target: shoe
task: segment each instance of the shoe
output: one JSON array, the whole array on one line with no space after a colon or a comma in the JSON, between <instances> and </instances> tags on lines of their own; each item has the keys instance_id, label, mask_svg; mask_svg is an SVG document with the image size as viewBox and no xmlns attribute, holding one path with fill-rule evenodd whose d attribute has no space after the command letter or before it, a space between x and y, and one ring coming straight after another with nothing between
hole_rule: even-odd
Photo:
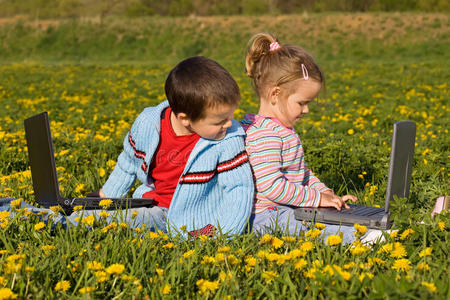
<instances>
[{"instance_id":1,"label":"shoe","mask_svg":"<svg viewBox=\"0 0 450 300\"><path fill-rule=\"evenodd\" d=\"M368 245L372 245L376 243L384 242L385 240L383 233L390 234L391 232L391 230L387 230L369 229L365 235L361 238L361 242L364 244Z\"/></svg>"},{"instance_id":2,"label":"shoe","mask_svg":"<svg viewBox=\"0 0 450 300\"><path fill-rule=\"evenodd\" d=\"M431 214L432 218L434 215L434 214L438 214L442 212L444 210L449 210L450 206L450 197L448 196L441 196L443 197L439 197L436 201L435 206Z\"/></svg>"}]
</instances>

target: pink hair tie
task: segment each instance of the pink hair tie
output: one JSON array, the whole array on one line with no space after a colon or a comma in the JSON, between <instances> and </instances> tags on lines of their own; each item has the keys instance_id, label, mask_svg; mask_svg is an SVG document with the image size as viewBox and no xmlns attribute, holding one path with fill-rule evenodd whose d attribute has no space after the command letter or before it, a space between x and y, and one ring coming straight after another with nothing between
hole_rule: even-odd
<instances>
[{"instance_id":1,"label":"pink hair tie","mask_svg":"<svg viewBox=\"0 0 450 300\"><path fill-rule=\"evenodd\" d=\"M269 51L272 52L280 48L281 47L277 41L273 42L270 45Z\"/></svg>"},{"instance_id":2,"label":"pink hair tie","mask_svg":"<svg viewBox=\"0 0 450 300\"><path fill-rule=\"evenodd\" d=\"M303 76L304 80L308 80L309 78L308 70L307 69L305 65L303 64L301 64Z\"/></svg>"}]
</instances>

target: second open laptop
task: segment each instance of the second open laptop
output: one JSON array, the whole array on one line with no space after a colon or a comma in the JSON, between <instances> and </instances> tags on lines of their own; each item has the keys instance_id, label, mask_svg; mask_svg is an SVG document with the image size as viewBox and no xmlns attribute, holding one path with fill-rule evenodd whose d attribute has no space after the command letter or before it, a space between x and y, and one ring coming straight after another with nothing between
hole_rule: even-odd
<instances>
[{"instance_id":1,"label":"second open laptop","mask_svg":"<svg viewBox=\"0 0 450 300\"><path fill-rule=\"evenodd\" d=\"M108 209L126 208L149 207L153 205L154 199L130 198L108 198L86 197L74 197L70 198L61 196L59 187L54 154L53 145L49 123L48 113L44 112L28 118L24 122L29 158L35 199L38 204L44 207L54 206L58 205L62 206L66 213L71 212L73 207L81 205L86 209L100 209L99 204L101 200L110 199L114 202Z\"/></svg>"},{"instance_id":2,"label":"second open laptop","mask_svg":"<svg viewBox=\"0 0 450 300\"><path fill-rule=\"evenodd\" d=\"M394 196L401 198L408 198L410 185L415 143L416 127L415 123L411 121L399 121L394 124L388 177L387 188L385 198L385 207L383 208L349 204L350 209L342 209L339 211L334 208L321 207L317 208L297 208L294 213L297 220L301 220L351 226L358 224L377 229L388 229L392 226L389 209L390 203Z\"/></svg>"}]
</instances>

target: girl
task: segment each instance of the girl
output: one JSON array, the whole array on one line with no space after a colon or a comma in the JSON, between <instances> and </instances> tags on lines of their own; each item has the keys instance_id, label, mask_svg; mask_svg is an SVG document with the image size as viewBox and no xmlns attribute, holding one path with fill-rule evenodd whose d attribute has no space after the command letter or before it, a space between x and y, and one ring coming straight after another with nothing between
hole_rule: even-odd
<instances>
[{"instance_id":1,"label":"girl","mask_svg":"<svg viewBox=\"0 0 450 300\"><path fill-rule=\"evenodd\" d=\"M308 106L318 95L324 82L324 77L320 69L309 54L300 47L292 45L281 45L272 34L260 33L250 39L246 62L246 74L251 78L260 101L259 114L246 114L242 123L246 133L246 148L256 181L256 198L253 212L250 222L254 231L261 234L278 228L291 234L309 229L294 217L294 209L301 206L310 207L334 207L339 210L348 208L347 200L355 202L357 198L352 195L338 196L315 176L306 166L301 142L293 127L309 111ZM348 243L354 240L354 227L327 225L324 231L324 235L343 233L343 242Z\"/></svg>"}]
</instances>

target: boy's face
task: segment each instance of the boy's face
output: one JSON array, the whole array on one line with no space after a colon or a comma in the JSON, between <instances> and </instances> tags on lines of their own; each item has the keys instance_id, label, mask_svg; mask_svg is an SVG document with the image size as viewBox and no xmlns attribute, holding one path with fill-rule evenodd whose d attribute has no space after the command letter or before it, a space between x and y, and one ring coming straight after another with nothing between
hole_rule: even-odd
<instances>
[{"instance_id":1,"label":"boy's face","mask_svg":"<svg viewBox=\"0 0 450 300\"><path fill-rule=\"evenodd\" d=\"M189 121L188 129L193 132L194 132L203 138L214 140L220 140L224 138L226 134L227 129L232 125L232 121L234 112L238 105L217 105L217 106L206 108L203 118L195 121Z\"/></svg>"}]
</instances>

